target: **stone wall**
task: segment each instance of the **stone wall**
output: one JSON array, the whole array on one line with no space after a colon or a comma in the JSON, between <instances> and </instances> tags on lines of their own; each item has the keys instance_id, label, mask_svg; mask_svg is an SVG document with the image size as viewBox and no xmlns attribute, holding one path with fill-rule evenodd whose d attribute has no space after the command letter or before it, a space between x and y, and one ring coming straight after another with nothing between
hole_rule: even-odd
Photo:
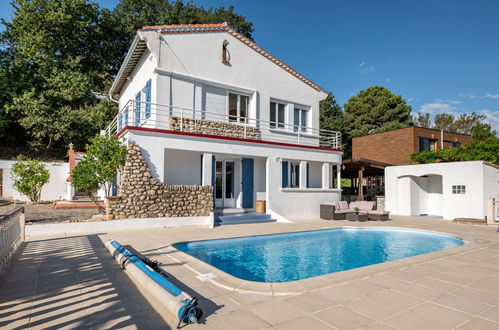
<instances>
[{"instance_id":1,"label":"stone wall","mask_svg":"<svg viewBox=\"0 0 499 330\"><path fill-rule=\"evenodd\" d=\"M107 218L112 219L162 217L179 217L208 216L213 209L212 186L171 186L158 183L152 176L148 166L140 151L140 147L131 143L128 147L128 153L127 158L121 179L121 183L118 189L119 196L107 200Z\"/></svg>"},{"instance_id":2,"label":"stone wall","mask_svg":"<svg viewBox=\"0 0 499 330\"><path fill-rule=\"evenodd\" d=\"M170 126L172 130L181 131L182 126L182 131L201 134L223 136L230 137L243 138L255 140L261 140L261 135L260 130L256 127L240 125L240 124L197 119L183 118L182 124L180 117L170 117Z\"/></svg>"}]
</instances>

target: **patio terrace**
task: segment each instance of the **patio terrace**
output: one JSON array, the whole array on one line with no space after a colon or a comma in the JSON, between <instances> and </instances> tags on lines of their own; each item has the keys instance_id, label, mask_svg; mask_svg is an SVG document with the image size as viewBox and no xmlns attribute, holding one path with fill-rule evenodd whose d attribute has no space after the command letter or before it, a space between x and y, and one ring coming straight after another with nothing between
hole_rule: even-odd
<instances>
[{"instance_id":1,"label":"patio terrace","mask_svg":"<svg viewBox=\"0 0 499 330\"><path fill-rule=\"evenodd\" d=\"M110 236L129 248L161 262L173 282L191 295L199 297L201 306L205 313L204 324L186 326L186 329L337 329L499 329L499 234L496 227L456 225L448 221L405 217L396 217L391 221L381 223L313 220L290 223L279 223L224 226L213 229L202 227L174 228L87 234L69 237L35 237L28 240L22 252L0 284L0 327L10 329L59 327L76 328L176 328L176 318L164 309L137 284L128 278L103 245ZM242 293L235 289L224 288L212 282L204 282L196 278L196 271L206 272L213 270L201 262L178 261L177 255L169 250L171 244L181 241L298 231L351 225L363 227L402 227L444 232L460 236L469 243L465 246L448 250L343 272L330 276L329 281L319 280L306 288L298 282L290 284L302 286L303 292L292 295L282 295L269 284L270 294Z\"/></svg>"}]
</instances>

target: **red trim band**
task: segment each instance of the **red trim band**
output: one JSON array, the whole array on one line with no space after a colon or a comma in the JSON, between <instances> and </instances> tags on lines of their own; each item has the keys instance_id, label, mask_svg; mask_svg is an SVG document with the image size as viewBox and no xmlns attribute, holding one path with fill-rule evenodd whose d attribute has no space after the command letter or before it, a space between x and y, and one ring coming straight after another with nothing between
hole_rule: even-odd
<instances>
[{"instance_id":1,"label":"red trim band","mask_svg":"<svg viewBox=\"0 0 499 330\"><path fill-rule=\"evenodd\" d=\"M236 141L241 142L245 142L274 145L289 147L328 151L342 152L342 149L338 149L315 146L300 145L287 143L259 140L248 139L242 138L221 136L204 134L187 132L176 131L172 130L151 128L132 126L126 126L115 135L118 137L123 134L127 130L132 130L150 132L168 134L180 135L198 137L215 139Z\"/></svg>"}]
</instances>

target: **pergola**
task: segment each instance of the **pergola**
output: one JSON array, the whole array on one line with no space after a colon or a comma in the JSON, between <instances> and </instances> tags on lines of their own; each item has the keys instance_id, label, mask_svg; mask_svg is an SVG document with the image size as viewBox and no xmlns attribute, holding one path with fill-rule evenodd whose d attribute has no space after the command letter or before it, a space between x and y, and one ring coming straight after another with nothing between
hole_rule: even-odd
<instances>
[{"instance_id":1,"label":"pergola","mask_svg":"<svg viewBox=\"0 0 499 330\"><path fill-rule=\"evenodd\" d=\"M353 158L355 159L345 160L343 162L342 178L350 178L352 183L351 188L356 187L358 192L358 200L364 200L364 194L362 184L363 179L369 177L384 177L384 170L386 166L391 166L391 164L380 162L362 158Z\"/></svg>"}]
</instances>

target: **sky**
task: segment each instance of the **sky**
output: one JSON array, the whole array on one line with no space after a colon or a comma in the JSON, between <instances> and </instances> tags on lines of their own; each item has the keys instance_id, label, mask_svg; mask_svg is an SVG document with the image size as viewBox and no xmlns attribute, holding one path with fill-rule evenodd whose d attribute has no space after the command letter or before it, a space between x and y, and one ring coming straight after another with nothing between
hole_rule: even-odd
<instances>
[{"instance_id":1,"label":"sky","mask_svg":"<svg viewBox=\"0 0 499 330\"><path fill-rule=\"evenodd\" d=\"M487 120L499 133L499 18L499 1L493 0L340 0L317 0L313 1L283 0L195 0L194 4L210 7L234 5L236 12L243 15L254 24L253 38L262 47L325 89L332 92L341 106L351 97L369 86L381 85L402 96L412 107L414 112L427 112L433 115L440 113L468 113L473 111L487 115ZM0 0L0 17L10 19L10 7L6 5L7 0ZM118 0L96 0L102 7L113 8Z\"/></svg>"}]
</instances>

